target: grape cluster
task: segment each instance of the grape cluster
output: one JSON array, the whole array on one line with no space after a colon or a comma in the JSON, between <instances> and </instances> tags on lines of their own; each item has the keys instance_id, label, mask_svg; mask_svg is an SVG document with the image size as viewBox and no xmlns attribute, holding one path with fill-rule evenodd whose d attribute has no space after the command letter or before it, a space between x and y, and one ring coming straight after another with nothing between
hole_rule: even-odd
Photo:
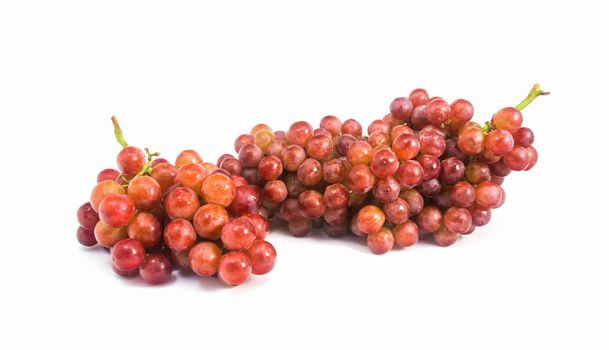
<instances>
[{"instance_id":1,"label":"grape cluster","mask_svg":"<svg viewBox=\"0 0 609 350\"><path fill-rule=\"evenodd\" d=\"M77 232L77 241L86 246L99 245L111 251L112 265L115 272L122 276L140 275L142 279L151 284L160 284L169 280L174 266L190 270L202 277L217 275L226 285L238 285L248 280L251 274L264 275L273 269L276 257L275 247L265 239L269 230L269 220L256 212L258 205L257 193L240 190L248 184L243 177L233 175L211 163L204 162L196 151L186 150L179 154L173 165L166 160L132 146L127 146L115 120L115 127L120 136L116 137L124 147L117 156L118 169L105 169L98 174L97 183L91 193L90 200L78 209L77 216L80 226Z\"/></svg>"},{"instance_id":2,"label":"grape cluster","mask_svg":"<svg viewBox=\"0 0 609 350\"><path fill-rule=\"evenodd\" d=\"M237 157L227 154L220 157L217 165L231 174L244 176L249 184L246 191L260 193L261 205L269 217L275 217L287 223L290 232L297 237L308 236L318 227L332 238L350 233L366 238L369 249L376 254L386 253L395 246L410 247L423 238L433 239L439 246L447 246L489 222L492 210L500 207L505 199L505 192L500 186L511 171L529 170L536 164L538 155L533 145L534 135L530 129L522 126L523 119L520 110L542 93L537 84L520 106L501 109L483 126L471 121L474 114L473 104L461 98L450 103L439 97L430 98L424 89L415 89L407 96L392 100L387 116L371 122L364 137L362 125L354 119L342 121L333 115L322 118L317 129L305 121L294 122L287 131L274 131L266 124L257 124L250 133L238 136L234 144Z\"/></svg>"},{"instance_id":3,"label":"grape cluster","mask_svg":"<svg viewBox=\"0 0 609 350\"><path fill-rule=\"evenodd\" d=\"M342 121L333 115L322 118L317 129L305 121L294 122L287 131L274 131L267 124L257 124L249 133L238 136L233 144L237 155L223 154L215 164L204 162L195 150L181 151L173 165L149 151L126 145L117 121L113 118L116 138L123 147L117 157L118 170L106 169L100 172L89 201L78 209L78 241L85 246L99 245L110 250L114 271L123 276L139 275L150 284L163 283L170 278L174 266L191 270L199 276L217 276L228 285L237 285L246 281L251 274L265 274L274 267L276 256L275 248L265 240L271 217L285 222L292 235L303 238L319 228L332 238L350 234L367 239L368 248L375 254L384 254L395 246L410 247L422 239L431 239L441 246L448 246L491 220L491 209L499 208L505 202L505 192L500 186L511 171L528 171L535 165L538 158L532 130L522 126L522 110L538 96L547 94L536 85L518 106L500 109L484 126L471 121L474 114L473 104L461 98L450 103L439 97L430 97L424 89L415 89L407 97L394 98L385 117L371 122L364 137L362 125L354 119Z\"/></svg>"}]
</instances>

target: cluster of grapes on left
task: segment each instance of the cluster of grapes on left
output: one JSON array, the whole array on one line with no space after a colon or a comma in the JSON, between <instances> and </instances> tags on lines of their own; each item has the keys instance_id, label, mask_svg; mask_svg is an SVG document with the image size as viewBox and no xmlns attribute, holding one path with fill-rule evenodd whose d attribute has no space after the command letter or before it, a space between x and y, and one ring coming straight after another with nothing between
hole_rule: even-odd
<instances>
[{"instance_id":1,"label":"cluster of grapes on left","mask_svg":"<svg viewBox=\"0 0 609 350\"><path fill-rule=\"evenodd\" d=\"M201 277L217 276L226 285L238 285L248 280L251 274L262 275L272 270L275 264L276 252L272 244L265 240L269 230L269 221L255 210L259 207L259 197L246 191L236 191L239 187L249 185L243 177L231 174L212 163L205 162L195 150L183 150L177 157L174 164L154 153L127 144L117 120L113 118L115 136L122 148L117 157L117 169L104 169L99 173L89 201L80 206L77 212L77 218L80 225L77 231L77 239L84 246L99 245L110 251L114 272L125 277L139 276L149 284L161 284L170 280L175 267L191 270Z\"/></svg>"}]
</instances>

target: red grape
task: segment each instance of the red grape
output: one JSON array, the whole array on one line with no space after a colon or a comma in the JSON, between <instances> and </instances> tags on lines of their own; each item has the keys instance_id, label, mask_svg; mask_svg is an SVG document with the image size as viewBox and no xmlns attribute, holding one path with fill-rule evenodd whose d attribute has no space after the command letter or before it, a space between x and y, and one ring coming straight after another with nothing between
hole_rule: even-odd
<instances>
[{"instance_id":1,"label":"red grape","mask_svg":"<svg viewBox=\"0 0 609 350\"><path fill-rule=\"evenodd\" d=\"M271 142L268 147L267 154L275 156L280 157L283 151L287 146L287 141L283 140L276 140L272 142Z\"/></svg>"},{"instance_id":2,"label":"red grape","mask_svg":"<svg viewBox=\"0 0 609 350\"><path fill-rule=\"evenodd\" d=\"M428 102L429 98L427 91L423 89L419 88L417 88L412 91L409 96L410 101L412 101L413 105L416 107L421 105L425 105Z\"/></svg>"},{"instance_id":3,"label":"red grape","mask_svg":"<svg viewBox=\"0 0 609 350\"><path fill-rule=\"evenodd\" d=\"M483 226L490 222L491 216L491 210L487 208L481 207L477 205L475 205L469 208L469 210L470 214L472 218L472 224L476 226Z\"/></svg>"},{"instance_id":4,"label":"red grape","mask_svg":"<svg viewBox=\"0 0 609 350\"><path fill-rule=\"evenodd\" d=\"M446 184L453 184L457 182L462 179L465 173L465 166L462 161L455 157L451 157L444 159L441 163L441 168L440 179Z\"/></svg>"},{"instance_id":5,"label":"red grape","mask_svg":"<svg viewBox=\"0 0 609 350\"><path fill-rule=\"evenodd\" d=\"M497 129L506 130L510 133L514 133L522 124L523 118L521 113L518 109L511 107L507 107L500 110L492 117L492 121Z\"/></svg>"},{"instance_id":6,"label":"red grape","mask_svg":"<svg viewBox=\"0 0 609 350\"><path fill-rule=\"evenodd\" d=\"M332 135L336 136L336 135L340 134L342 125L342 123L339 118L329 115L331 116L326 116L321 119L320 124L320 128L322 128L329 131Z\"/></svg>"},{"instance_id":7,"label":"red grape","mask_svg":"<svg viewBox=\"0 0 609 350\"><path fill-rule=\"evenodd\" d=\"M95 186L91 193L90 198L90 203L92 208L95 212L99 212L98 208L102 200L107 196L111 194L125 194L125 190L117 183L113 180L107 180L99 183Z\"/></svg>"},{"instance_id":8,"label":"red grape","mask_svg":"<svg viewBox=\"0 0 609 350\"><path fill-rule=\"evenodd\" d=\"M312 231L312 221L308 219L301 218L293 221L289 221L288 228L291 234L295 237L304 237L309 235Z\"/></svg>"},{"instance_id":9,"label":"red grape","mask_svg":"<svg viewBox=\"0 0 609 350\"><path fill-rule=\"evenodd\" d=\"M344 161L340 159L332 159L325 161L322 165L322 175L324 181L331 184L336 183L344 182L347 177L348 171Z\"/></svg>"},{"instance_id":10,"label":"red grape","mask_svg":"<svg viewBox=\"0 0 609 350\"><path fill-rule=\"evenodd\" d=\"M413 135L405 133L397 137L394 141L392 145L392 149L395 153L399 160L407 160L415 158L419 154L420 148L420 140Z\"/></svg>"},{"instance_id":11,"label":"red grape","mask_svg":"<svg viewBox=\"0 0 609 350\"><path fill-rule=\"evenodd\" d=\"M404 124L400 124L392 128L389 133L392 143L395 143L395 141L399 136L404 135L408 135L415 136L415 134L413 130L408 126Z\"/></svg>"},{"instance_id":12,"label":"red grape","mask_svg":"<svg viewBox=\"0 0 609 350\"><path fill-rule=\"evenodd\" d=\"M242 134L235 139L234 146L235 152L239 153L242 147L247 144L253 144L254 142L254 138L252 135L246 134ZM176 165L177 167L177 162Z\"/></svg>"},{"instance_id":13,"label":"red grape","mask_svg":"<svg viewBox=\"0 0 609 350\"><path fill-rule=\"evenodd\" d=\"M248 220L241 218L237 218L230 221L224 225L221 231L221 240L225 247L230 250L240 250L249 248L256 237L256 233L254 228Z\"/></svg>"},{"instance_id":14,"label":"red grape","mask_svg":"<svg viewBox=\"0 0 609 350\"><path fill-rule=\"evenodd\" d=\"M177 174L177 169L170 164L166 163L162 163L154 167L149 175L154 179L155 179L160 186L163 193L165 193L170 187L174 185L174 181Z\"/></svg>"},{"instance_id":15,"label":"red grape","mask_svg":"<svg viewBox=\"0 0 609 350\"><path fill-rule=\"evenodd\" d=\"M324 211L323 218L326 223L332 226L337 226L342 225L347 223L348 219L348 212L347 208L329 209L329 208Z\"/></svg>"},{"instance_id":16,"label":"red grape","mask_svg":"<svg viewBox=\"0 0 609 350\"><path fill-rule=\"evenodd\" d=\"M128 234L129 238L138 240L146 248L150 248L157 245L161 240L163 232L162 231L161 224L157 218L153 214L146 212L138 212L128 226Z\"/></svg>"},{"instance_id":17,"label":"red grape","mask_svg":"<svg viewBox=\"0 0 609 350\"><path fill-rule=\"evenodd\" d=\"M117 156L117 161L118 167L121 173L125 175L129 179L133 177L142 170L146 162L146 156L144 152L140 149L136 147L130 146L122 149Z\"/></svg>"},{"instance_id":18,"label":"red grape","mask_svg":"<svg viewBox=\"0 0 609 350\"><path fill-rule=\"evenodd\" d=\"M450 106L447 102L442 99L438 98L439 99L434 99L429 101L426 107L427 120L433 124L439 125L448 121L451 111Z\"/></svg>"},{"instance_id":19,"label":"red grape","mask_svg":"<svg viewBox=\"0 0 609 350\"><path fill-rule=\"evenodd\" d=\"M418 191L426 197L432 198L439 194L442 189L442 185L438 179L429 179L431 180L426 180L422 182L416 187Z\"/></svg>"},{"instance_id":20,"label":"red grape","mask_svg":"<svg viewBox=\"0 0 609 350\"><path fill-rule=\"evenodd\" d=\"M391 143L391 140L389 134L385 132L378 130L369 135L367 142L371 145L373 149L388 148Z\"/></svg>"},{"instance_id":21,"label":"red grape","mask_svg":"<svg viewBox=\"0 0 609 350\"><path fill-rule=\"evenodd\" d=\"M105 248L110 248L113 246L119 241L128 237L127 231L127 227L113 227L106 224L100 221L95 225L94 234L95 238L99 245Z\"/></svg>"},{"instance_id":22,"label":"red grape","mask_svg":"<svg viewBox=\"0 0 609 350\"><path fill-rule=\"evenodd\" d=\"M259 164L264 156L262 149L258 146L254 144L246 144L241 147L239 154L239 159L243 165L243 166L248 167L258 167Z\"/></svg>"},{"instance_id":23,"label":"red grape","mask_svg":"<svg viewBox=\"0 0 609 350\"><path fill-rule=\"evenodd\" d=\"M256 212L261 202L261 196L259 188L257 186L249 185L244 185L236 188L234 199L228 209L232 213L236 215L241 215L252 212Z\"/></svg>"},{"instance_id":24,"label":"red grape","mask_svg":"<svg viewBox=\"0 0 609 350\"><path fill-rule=\"evenodd\" d=\"M276 156L271 155L263 158L258 166L258 170L260 175L265 181L269 181L276 180L283 172L283 166L281 160Z\"/></svg>"},{"instance_id":25,"label":"red grape","mask_svg":"<svg viewBox=\"0 0 609 350\"><path fill-rule=\"evenodd\" d=\"M111 253L113 265L119 270L130 271L138 268L144 263L145 255L145 249L141 243L134 239L123 239L114 245Z\"/></svg>"},{"instance_id":26,"label":"red grape","mask_svg":"<svg viewBox=\"0 0 609 350\"><path fill-rule=\"evenodd\" d=\"M188 251L196 242L196 234L192 224L188 220L182 219L177 219L169 222L165 227L163 235L164 241L167 247L173 251L179 252L184 251Z\"/></svg>"},{"instance_id":27,"label":"red grape","mask_svg":"<svg viewBox=\"0 0 609 350\"><path fill-rule=\"evenodd\" d=\"M420 153L424 155L431 155L436 157L440 157L444 152L446 148L446 145L444 137L434 132L422 132L419 134L420 144Z\"/></svg>"},{"instance_id":28,"label":"red grape","mask_svg":"<svg viewBox=\"0 0 609 350\"><path fill-rule=\"evenodd\" d=\"M424 171L421 165L417 161L411 160L407 160L401 164L397 171L396 177L402 187L407 188L412 188L418 185L423 181Z\"/></svg>"},{"instance_id":29,"label":"red grape","mask_svg":"<svg viewBox=\"0 0 609 350\"><path fill-rule=\"evenodd\" d=\"M283 150L281 154L281 159L283 164L283 168L288 171L296 171L307 157L306 152L301 146L297 145L290 145Z\"/></svg>"},{"instance_id":30,"label":"red grape","mask_svg":"<svg viewBox=\"0 0 609 350\"><path fill-rule=\"evenodd\" d=\"M79 226L77 230L77 238L78 242L84 246L88 247L93 246L97 244L97 241L95 237L94 230L88 229L84 227L80 226Z\"/></svg>"},{"instance_id":31,"label":"red grape","mask_svg":"<svg viewBox=\"0 0 609 350\"><path fill-rule=\"evenodd\" d=\"M418 226L421 233L432 233L438 230L442 223L442 214L440 210L436 207L432 206L427 206L417 215L416 220Z\"/></svg>"},{"instance_id":32,"label":"red grape","mask_svg":"<svg viewBox=\"0 0 609 350\"><path fill-rule=\"evenodd\" d=\"M201 206L194 215L192 221L195 231L200 237L211 240L216 240L220 238L220 234L223 226L229 221L229 217L228 213L224 207L214 203Z\"/></svg>"},{"instance_id":33,"label":"red grape","mask_svg":"<svg viewBox=\"0 0 609 350\"><path fill-rule=\"evenodd\" d=\"M313 127L308 123L304 121L299 121L292 124L289 128L287 132L287 139L290 144L294 144L305 148L313 135Z\"/></svg>"},{"instance_id":34,"label":"red grape","mask_svg":"<svg viewBox=\"0 0 609 350\"><path fill-rule=\"evenodd\" d=\"M489 151L498 156L502 156L506 154L511 151L514 147L514 139L512 135L508 131L504 130L497 129L490 132L486 137L485 146Z\"/></svg>"},{"instance_id":35,"label":"red grape","mask_svg":"<svg viewBox=\"0 0 609 350\"><path fill-rule=\"evenodd\" d=\"M496 185L496 184L489 181L486 181L481 183L476 186L476 196L475 203L480 206L486 208L496 208L501 204L502 194L500 186Z\"/></svg>"},{"instance_id":36,"label":"red grape","mask_svg":"<svg viewBox=\"0 0 609 350\"><path fill-rule=\"evenodd\" d=\"M385 222L385 215L382 210L378 207L373 205L367 205L359 210L357 214L357 226L359 230L363 233L369 235L378 232L383 226Z\"/></svg>"},{"instance_id":37,"label":"red grape","mask_svg":"<svg viewBox=\"0 0 609 350\"><path fill-rule=\"evenodd\" d=\"M400 198L396 198L394 201L387 203L383 204L383 212L385 213L386 219L389 223L396 225L401 224L408 220L409 216L410 216L408 203L404 200Z\"/></svg>"},{"instance_id":38,"label":"red grape","mask_svg":"<svg viewBox=\"0 0 609 350\"><path fill-rule=\"evenodd\" d=\"M322 166L317 159L309 158L302 162L297 172L298 179L301 183L307 186L311 186L315 185L320 182L323 176L322 171Z\"/></svg>"},{"instance_id":39,"label":"red grape","mask_svg":"<svg viewBox=\"0 0 609 350\"><path fill-rule=\"evenodd\" d=\"M470 207L474 203L475 199L475 190L473 186L468 182L464 181L460 181L453 185L450 194L450 199L452 203L456 206L465 208Z\"/></svg>"},{"instance_id":40,"label":"red grape","mask_svg":"<svg viewBox=\"0 0 609 350\"><path fill-rule=\"evenodd\" d=\"M485 137L483 133L482 129L479 125L475 124L467 124L459 131L458 140L458 147L465 155L472 156L480 154L484 148L484 143Z\"/></svg>"},{"instance_id":41,"label":"red grape","mask_svg":"<svg viewBox=\"0 0 609 350\"><path fill-rule=\"evenodd\" d=\"M408 204L410 216L416 215L420 213L424 207L424 199L422 195L418 191L414 190L406 190L400 193L399 198L404 199Z\"/></svg>"},{"instance_id":42,"label":"red grape","mask_svg":"<svg viewBox=\"0 0 609 350\"><path fill-rule=\"evenodd\" d=\"M203 162L201 157L198 152L197 152L193 150L185 150L181 152L180 152L176 158L175 165L176 168L180 168L185 165L194 163L197 164L202 164Z\"/></svg>"},{"instance_id":43,"label":"red grape","mask_svg":"<svg viewBox=\"0 0 609 350\"><path fill-rule=\"evenodd\" d=\"M178 187L167 193L164 200L164 207L169 218L172 219L176 219L181 218L191 220L200 205L197 195L193 190L183 187Z\"/></svg>"},{"instance_id":44,"label":"red grape","mask_svg":"<svg viewBox=\"0 0 609 350\"><path fill-rule=\"evenodd\" d=\"M407 98L403 97L400 97L395 99L391 102L390 111L393 117L399 120L404 121L410 119L414 108L413 102Z\"/></svg>"},{"instance_id":45,"label":"red grape","mask_svg":"<svg viewBox=\"0 0 609 350\"><path fill-rule=\"evenodd\" d=\"M254 144L258 146L262 151L262 152L266 154L271 143L276 140L276 137L274 133L270 130L259 130L254 136Z\"/></svg>"},{"instance_id":46,"label":"red grape","mask_svg":"<svg viewBox=\"0 0 609 350\"><path fill-rule=\"evenodd\" d=\"M489 181L491 178L491 171L488 165L482 162L478 161L472 161L466 166L465 171L465 176L467 180L472 184L478 184L485 181Z\"/></svg>"},{"instance_id":47,"label":"red grape","mask_svg":"<svg viewBox=\"0 0 609 350\"><path fill-rule=\"evenodd\" d=\"M513 133L514 143L519 146L525 147L525 148L530 146L533 144L534 140L534 134L532 130L526 127L520 127Z\"/></svg>"},{"instance_id":48,"label":"red grape","mask_svg":"<svg viewBox=\"0 0 609 350\"><path fill-rule=\"evenodd\" d=\"M323 195L323 199L326 206L330 209L347 208L349 200L349 192L346 186L339 184L333 184L326 187Z\"/></svg>"},{"instance_id":49,"label":"red grape","mask_svg":"<svg viewBox=\"0 0 609 350\"><path fill-rule=\"evenodd\" d=\"M401 247L410 247L418 242L419 234L419 229L416 223L412 221L408 220L407 221L398 225L393 228L393 232L395 244Z\"/></svg>"},{"instance_id":50,"label":"red grape","mask_svg":"<svg viewBox=\"0 0 609 350\"><path fill-rule=\"evenodd\" d=\"M191 249L188 254L189 267L198 275L202 277L210 277L218 272L220 262L222 257L222 253L219 247L214 242L200 242Z\"/></svg>"},{"instance_id":51,"label":"red grape","mask_svg":"<svg viewBox=\"0 0 609 350\"><path fill-rule=\"evenodd\" d=\"M135 207L133 203L129 198L129 197L123 194L110 194L101 201L98 212L99 212L100 220L109 225L115 227L122 227L127 226L135 214Z\"/></svg>"},{"instance_id":52,"label":"red grape","mask_svg":"<svg viewBox=\"0 0 609 350\"><path fill-rule=\"evenodd\" d=\"M351 135L355 137L360 137L362 134L362 128L361 124L357 121L353 119L348 119L343 123L341 127L341 131L343 134L347 134Z\"/></svg>"},{"instance_id":53,"label":"red grape","mask_svg":"<svg viewBox=\"0 0 609 350\"><path fill-rule=\"evenodd\" d=\"M145 259L143 264L139 268L139 273L143 280L150 284L156 285L161 284L167 282L171 278L171 274L173 269L173 265L166 255L161 253L154 253L148 255Z\"/></svg>"},{"instance_id":54,"label":"red grape","mask_svg":"<svg viewBox=\"0 0 609 350\"><path fill-rule=\"evenodd\" d=\"M272 133L273 131L271 127L266 124L262 123L258 123L260 124L256 124L250 131L250 135L253 136L255 136L258 132L263 131L269 131Z\"/></svg>"},{"instance_id":55,"label":"red grape","mask_svg":"<svg viewBox=\"0 0 609 350\"><path fill-rule=\"evenodd\" d=\"M137 176L131 180L128 186L127 193L128 196L134 204L137 209L144 210L152 209L160 204L162 197L162 192L161 187L157 181L153 178L148 176Z\"/></svg>"},{"instance_id":56,"label":"red grape","mask_svg":"<svg viewBox=\"0 0 609 350\"><path fill-rule=\"evenodd\" d=\"M530 159L528 150L521 146L515 146L513 150L505 155L503 158L503 162L509 169L517 171L525 170L528 167Z\"/></svg>"},{"instance_id":57,"label":"red grape","mask_svg":"<svg viewBox=\"0 0 609 350\"><path fill-rule=\"evenodd\" d=\"M437 157L430 155L422 155L417 158L418 163L422 166L423 172L423 180L428 180L437 178L441 172L441 161Z\"/></svg>"},{"instance_id":58,"label":"red grape","mask_svg":"<svg viewBox=\"0 0 609 350\"><path fill-rule=\"evenodd\" d=\"M272 270L275 264L276 258L276 251L272 244L268 242L261 239L258 239L253 242L251 247L246 252L250 260L252 268L252 273L258 275L266 274Z\"/></svg>"},{"instance_id":59,"label":"red grape","mask_svg":"<svg viewBox=\"0 0 609 350\"><path fill-rule=\"evenodd\" d=\"M209 174L208 172L202 165L198 164L190 163L192 164L186 164L179 168L174 179L174 183L178 186L187 187L200 194L202 184L205 179Z\"/></svg>"},{"instance_id":60,"label":"red grape","mask_svg":"<svg viewBox=\"0 0 609 350\"><path fill-rule=\"evenodd\" d=\"M370 162L370 168L376 177L381 178L385 178L393 176L397 171L400 164L398 159L395 153L388 149L381 149L373 152Z\"/></svg>"},{"instance_id":61,"label":"red grape","mask_svg":"<svg viewBox=\"0 0 609 350\"><path fill-rule=\"evenodd\" d=\"M384 254L391 250L394 244L394 237L390 229L386 228L381 228L380 230L372 234L369 234L367 238L367 245L370 250L375 254L379 255Z\"/></svg>"},{"instance_id":62,"label":"red grape","mask_svg":"<svg viewBox=\"0 0 609 350\"><path fill-rule=\"evenodd\" d=\"M370 191L373 187L375 182L375 178L374 174L369 167L365 165L360 164L354 166L351 170L348 175L348 184L351 190L356 193L366 193Z\"/></svg>"},{"instance_id":63,"label":"red grape","mask_svg":"<svg viewBox=\"0 0 609 350\"><path fill-rule=\"evenodd\" d=\"M373 148L367 141L359 140L354 142L350 145L346 155L349 162L353 165L362 164L367 165L370 161L372 156L372 152Z\"/></svg>"},{"instance_id":64,"label":"red grape","mask_svg":"<svg viewBox=\"0 0 609 350\"><path fill-rule=\"evenodd\" d=\"M472 119L474 113L474 109L472 104L468 101L464 99L457 99L451 103L450 107L450 111L449 122L451 124L463 125L464 124Z\"/></svg>"},{"instance_id":65,"label":"red grape","mask_svg":"<svg viewBox=\"0 0 609 350\"><path fill-rule=\"evenodd\" d=\"M243 283L248 280L252 271L252 266L247 254L240 252L229 252L221 257L218 267L218 275L221 281L230 286L235 286Z\"/></svg>"},{"instance_id":66,"label":"red grape","mask_svg":"<svg viewBox=\"0 0 609 350\"><path fill-rule=\"evenodd\" d=\"M97 179L97 183L99 183L106 180L113 180L118 179L116 178L122 174L118 171L119 170L109 168L103 170L98 174Z\"/></svg>"},{"instance_id":67,"label":"red grape","mask_svg":"<svg viewBox=\"0 0 609 350\"><path fill-rule=\"evenodd\" d=\"M395 201L398 197L400 193L400 185L397 180L392 177L386 177L388 178L383 178L377 181L373 189L372 193L375 199L382 203L389 203Z\"/></svg>"},{"instance_id":68,"label":"red grape","mask_svg":"<svg viewBox=\"0 0 609 350\"><path fill-rule=\"evenodd\" d=\"M229 176L217 173L207 177L202 184L201 191L202 196L206 203L216 204L227 207L232 203L236 195L236 190L235 185Z\"/></svg>"},{"instance_id":69,"label":"red grape","mask_svg":"<svg viewBox=\"0 0 609 350\"><path fill-rule=\"evenodd\" d=\"M306 150L309 156L312 158L320 161L329 157L333 150L334 146L331 138L325 135L314 135L309 141L306 147Z\"/></svg>"},{"instance_id":70,"label":"red grape","mask_svg":"<svg viewBox=\"0 0 609 350\"><path fill-rule=\"evenodd\" d=\"M351 144L357 140L354 136L348 134L344 134L337 139L335 145L335 149L337 153L341 156L346 156L346 155Z\"/></svg>"},{"instance_id":71,"label":"red grape","mask_svg":"<svg viewBox=\"0 0 609 350\"><path fill-rule=\"evenodd\" d=\"M264 239L267 235L269 231L269 223L267 219L261 215L257 213L248 213L244 215L243 214L242 218L248 221L254 227L255 235L256 239Z\"/></svg>"},{"instance_id":72,"label":"red grape","mask_svg":"<svg viewBox=\"0 0 609 350\"><path fill-rule=\"evenodd\" d=\"M421 129L425 126L429 124L429 121L427 117L426 109L426 105L418 105L413 111L413 113L411 119L412 127L417 130Z\"/></svg>"},{"instance_id":73,"label":"red grape","mask_svg":"<svg viewBox=\"0 0 609 350\"><path fill-rule=\"evenodd\" d=\"M288 191L286 186L284 182L280 180L274 180L266 183L263 190L264 198L276 204L282 203L288 196Z\"/></svg>"},{"instance_id":74,"label":"red grape","mask_svg":"<svg viewBox=\"0 0 609 350\"><path fill-rule=\"evenodd\" d=\"M437 231L433 233L433 237L436 244L440 246L445 247L449 246L455 243L460 238L460 234L448 230L445 226L441 226Z\"/></svg>"},{"instance_id":75,"label":"red grape","mask_svg":"<svg viewBox=\"0 0 609 350\"><path fill-rule=\"evenodd\" d=\"M301 193L298 198L298 202L299 208L301 212L305 218L314 219L322 217L325 210L325 205L322 194L314 190L308 190Z\"/></svg>"},{"instance_id":76,"label":"red grape","mask_svg":"<svg viewBox=\"0 0 609 350\"><path fill-rule=\"evenodd\" d=\"M95 226L99 220L99 215L95 212L93 208L89 202L87 202L80 206L77 212L77 219L80 225L84 228L90 231L94 230Z\"/></svg>"},{"instance_id":77,"label":"red grape","mask_svg":"<svg viewBox=\"0 0 609 350\"><path fill-rule=\"evenodd\" d=\"M455 207L451 207L445 212L444 217L443 223L447 229L453 232L458 233L463 233L468 230L472 223L472 218L470 213L467 209L463 208Z\"/></svg>"}]
</instances>

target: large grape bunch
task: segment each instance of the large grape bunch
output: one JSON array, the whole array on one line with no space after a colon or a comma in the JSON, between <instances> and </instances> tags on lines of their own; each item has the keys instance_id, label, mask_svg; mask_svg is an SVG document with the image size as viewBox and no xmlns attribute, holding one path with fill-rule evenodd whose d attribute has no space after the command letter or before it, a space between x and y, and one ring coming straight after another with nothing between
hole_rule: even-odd
<instances>
[{"instance_id":1,"label":"large grape bunch","mask_svg":"<svg viewBox=\"0 0 609 350\"><path fill-rule=\"evenodd\" d=\"M139 276L153 285L170 280L174 266L190 270L203 277L218 276L226 285L238 285L248 280L250 274L265 274L274 267L276 256L275 248L265 240L272 217L286 223L289 231L296 237L304 237L319 229L332 238L352 234L366 239L369 249L376 254L384 254L395 246L410 247L422 239L431 239L440 246L448 246L491 220L491 211L504 203L506 196L501 186L505 177L513 171L527 171L534 167L538 158L532 130L524 126L521 111L538 96L548 94L535 85L527 97L517 106L499 109L483 126L473 121L474 107L468 100L458 99L450 103L439 97L430 98L424 89L415 89L408 96L394 99L390 104L389 113L369 125L365 137L361 124L352 118L342 121L333 115L322 118L317 129L305 121L294 122L287 131L274 131L267 124L259 124L235 139L234 148L237 155L223 154L215 164L203 161L195 150L182 151L173 164L154 153L127 145L114 117L115 135L122 148L117 157L118 170L106 169L100 172L89 202L79 207L77 239L85 246L99 245L110 250L114 271L123 276Z\"/></svg>"}]
</instances>

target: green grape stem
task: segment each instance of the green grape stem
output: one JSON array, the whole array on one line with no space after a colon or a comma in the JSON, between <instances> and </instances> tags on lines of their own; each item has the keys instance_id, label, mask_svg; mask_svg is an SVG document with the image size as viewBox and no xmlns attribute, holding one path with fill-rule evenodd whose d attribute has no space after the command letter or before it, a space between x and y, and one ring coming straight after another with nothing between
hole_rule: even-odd
<instances>
[{"instance_id":1,"label":"green grape stem","mask_svg":"<svg viewBox=\"0 0 609 350\"><path fill-rule=\"evenodd\" d=\"M123 133L118 123L117 117L113 116L111 118L114 128L114 134L117 141L120 145L124 148L128 147L128 145L124 138Z\"/></svg>"},{"instance_id":2,"label":"green grape stem","mask_svg":"<svg viewBox=\"0 0 609 350\"><path fill-rule=\"evenodd\" d=\"M160 152L151 153L148 148L144 149L147 155L147 161L143 167L137 174L137 176L144 175L144 174L149 175L152 169L151 167L152 159L153 157L157 157L160 156Z\"/></svg>"},{"instance_id":3,"label":"green grape stem","mask_svg":"<svg viewBox=\"0 0 609 350\"><path fill-rule=\"evenodd\" d=\"M520 111L524 109L526 107L532 102L539 96L549 95L551 93L549 92L545 92L540 88L539 84L535 84L525 99L523 100L517 105L514 107Z\"/></svg>"}]
</instances>

